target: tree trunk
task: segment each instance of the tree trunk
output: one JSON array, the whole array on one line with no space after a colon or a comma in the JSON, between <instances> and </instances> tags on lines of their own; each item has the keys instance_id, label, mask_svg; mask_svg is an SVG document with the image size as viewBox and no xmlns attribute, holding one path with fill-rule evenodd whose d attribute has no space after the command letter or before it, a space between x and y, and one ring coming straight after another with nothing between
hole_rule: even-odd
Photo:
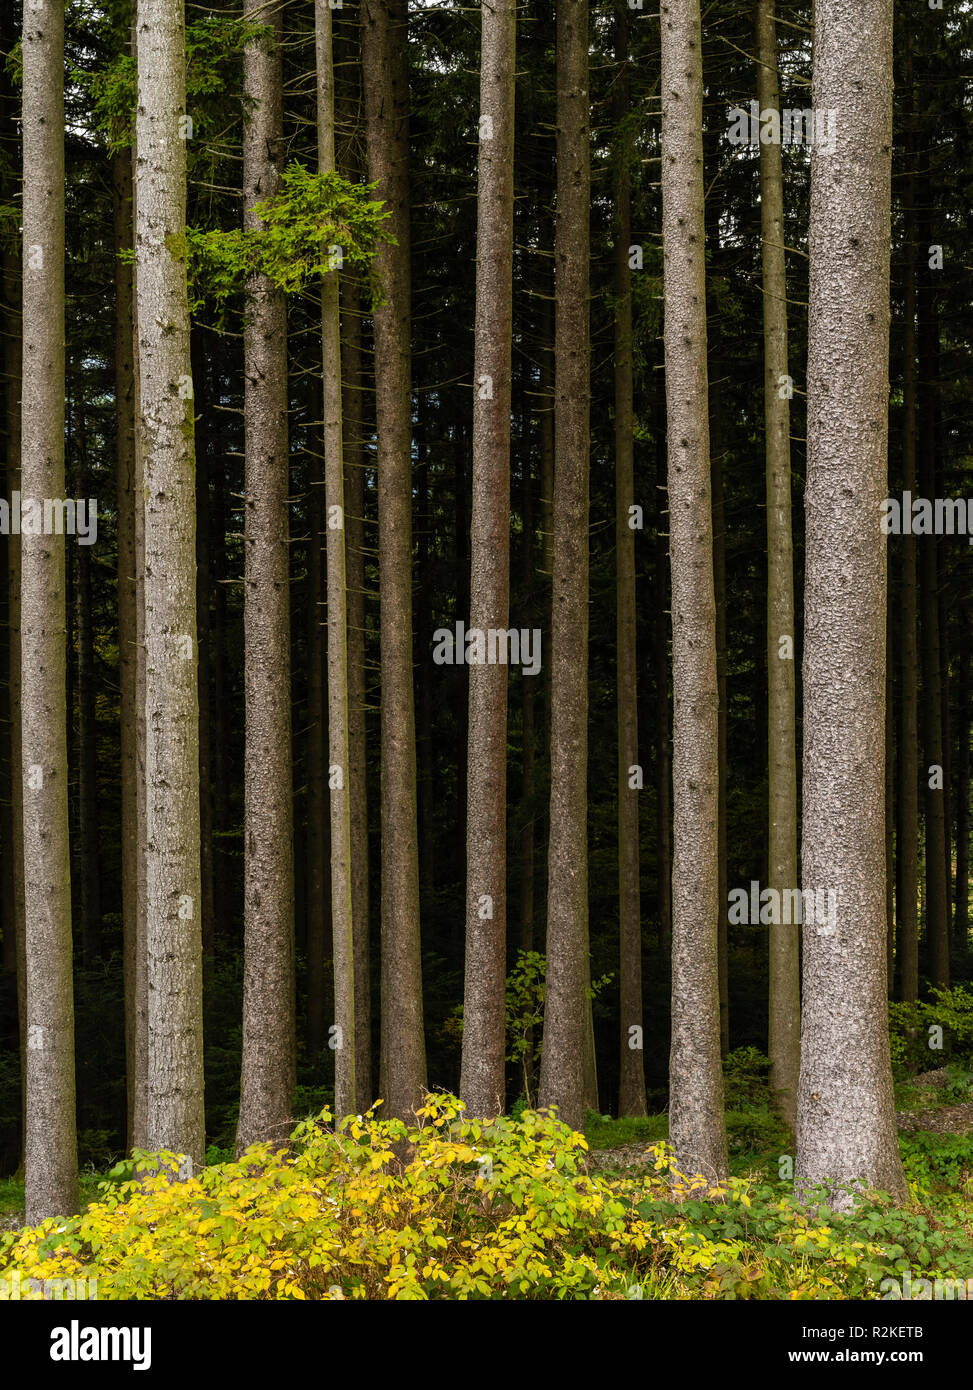
<instances>
[{"instance_id":1,"label":"tree trunk","mask_svg":"<svg viewBox=\"0 0 973 1390\"><path fill-rule=\"evenodd\" d=\"M371 1046L369 848L367 790L366 717L364 517L364 469L360 297L360 283L350 275L342 280L343 341L342 354L344 387L342 413L344 436L346 577L348 632L349 774L351 791L352 911L355 949L356 1041L356 1076L359 1112L367 1108L373 1100Z\"/></svg>"},{"instance_id":2,"label":"tree trunk","mask_svg":"<svg viewBox=\"0 0 973 1390\"><path fill-rule=\"evenodd\" d=\"M720 1051L718 968L718 708L708 409L700 10L698 0L662 0L662 173L669 511L672 603L674 719L673 746L674 855L672 877L672 1037L670 1059L670 1137L680 1172L718 1181L728 1171Z\"/></svg>"},{"instance_id":3,"label":"tree trunk","mask_svg":"<svg viewBox=\"0 0 973 1390\"><path fill-rule=\"evenodd\" d=\"M816 0L813 102L815 110L836 112L834 152L815 147L811 161L810 273L804 687L804 802L802 857L804 894L821 894L820 907L804 913L804 992L796 1164L797 1191L806 1197L814 1186L825 1186L836 1210L851 1206L849 1186L865 1182L904 1200L906 1190L896 1133L888 1037L886 986L884 798L886 554L878 519L887 488L888 374L892 53L892 0L864 0L852 11L840 0Z\"/></svg>"},{"instance_id":4,"label":"tree trunk","mask_svg":"<svg viewBox=\"0 0 973 1390\"><path fill-rule=\"evenodd\" d=\"M144 1092L146 1050L145 1015L139 1012L136 979L136 943L138 852L137 791L136 576L135 519L137 505L135 481L135 411L133 285L132 268L121 261L120 253L133 245L132 151L120 148L112 158L115 322L114 355L116 450L117 583L119 674L122 945L125 1007L126 1086L127 1107L126 1148L129 1152L134 1144L135 1096L140 1083Z\"/></svg>"},{"instance_id":5,"label":"tree trunk","mask_svg":"<svg viewBox=\"0 0 973 1390\"><path fill-rule=\"evenodd\" d=\"M634 779L633 770L639 766L637 702L635 530L630 523L634 502L634 435L631 272L629 262L631 235L631 139L621 139L616 154L615 225L613 250L615 442L617 714L618 734L617 796L619 911L620 1035L619 1115L645 1116L646 1104L642 1040L643 1021L642 962L638 804L641 773ZM624 129L630 100L627 6L619 3L615 7L617 77L615 81L613 115L617 128Z\"/></svg>"},{"instance_id":6,"label":"tree trunk","mask_svg":"<svg viewBox=\"0 0 973 1390\"><path fill-rule=\"evenodd\" d=\"M387 300L374 314L378 491L381 658L382 864L382 1047L386 1113L405 1120L419 1104L426 1081L419 915L415 718L412 665L412 603L410 249L408 174L408 78L406 52L407 8L403 0L365 0L361 10L363 64L369 177L391 213L387 226L396 243L383 243L375 262Z\"/></svg>"},{"instance_id":7,"label":"tree trunk","mask_svg":"<svg viewBox=\"0 0 973 1390\"><path fill-rule=\"evenodd\" d=\"M760 181L763 293L765 438L768 571L767 624L769 813L768 886L780 892L798 887L795 689L795 629L791 499L790 422L786 270L782 154L779 143L760 144ZM771 1063L770 1086L775 1106L790 1129L794 1130L800 1053L800 927L796 924L771 924L770 939L768 1051ZM757 12L757 86L760 109L780 111L780 100L774 0L759 0Z\"/></svg>"},{"instance_id":8,"label":"tree trunk","mask_svg":"<svg viewBox=\"0 0 973 1390\"><path fill-rule=\"evenodd\" d=\"M506 630L509 614L510 448L512 340L513 175L516 0L498 0L482 9L475 339L470 626L483 632ZM468 735L466 937L461 1093L469 1115L491 1118L504 1111L505 1077L507 665L470 663Z\"/></svg>"},{"instance_id":9,"label":"tree trunk","mask_svg":"<svg viewBox=\"0 0 973 1390\"><path fill-rule=\"evenodd\" d=\"M294 899L290 692L289 482L286 307L283 294L266 275L257 273L249 281L245 331L245 561L244 606L246 716L244 864L244 997L241 1096L236 1145L239 1153L255 1142L286 1142L291 1122L295 1076L294 971ZM281 10L268 13L260 0L245 0L244 13L272 29L271 35L248 45L244 55L244 91L256 104L244 127L244 227L254 229L260 224L253 206L277 192L284 155L280 41L282 36Z\"/></svg>"},{"instance_id":10,"label":"tree trunk","mask_svg":"<svg viewBox=\"0 0 973 1390\"><path fill-rule=\"evenodd\" d=\"M330 768L332 929L335 1007L335 1116L358 1112L356 1025L355 947L353 913L348 664L348 640L344 480L343 461L339 276L336 268L326 275L322 284L322 327L327 566L329 755ZM331 10L326 0L315 0L316 33L318 164L320 173L335 171L334 77Z\"/></svg>"},{"instance_id":11,"label":"tree trunk","mask_svg":"<svg viewBox=\"0 0 973 1390\"><path fill-rule=\"evenodd\" d=\"M148 1007L148 1148L187 1156L195 1164L202 1163L205 1145L203 1100L200 911L201 900L195 553L194 403L192 397L185 241L186 153L180 125L185 113L185 41L183 8L179 0L139 0L137 26L139 89L137 124L136 274L141 444L144 510L146 868Z\"/></svg>"},{"instance_id":12,"label":"tree trunk","mask_svg":"<svg viewBox=\"0 0 973 1390\"><path fill-rule=\"evenodd\" d=\"M930 983L944 987L949 985L949 900L946 869L947 843L942 698L942 660L939 613L939 571L936 536L924 535L918 545L921 662L922 678L922 730L923 764L920 774L924 795L925 831L925 925ZM918 484L920 495L930 499L937 495L937 422L939 317L931 271L920 261L921 276L917 294L918 320L919 397ZM933 194L928 176L921 182L919 201L927 209ZM926 224L928 214L924 214L919 241L921 250L933 240Z\"/></svg>"},{"instance_id":13,"label":"tree trunk","mask_svg":"<svg viewBox=\"0 0 973 1390\"><path fill-rule=\"evenodd\" d=\"M586 1084L584 1060L590 1046L585 985L588 975L587 792L589 497L589 376L590 120L588 86L588 0L561 0L557 7L557 186L555 241L555 470L553 508L553 558L550 819L548 886L546 991L540 1090L541 1106L558 1106L560 1120L576 1128L582 1125Z\"/></svg>"},{"instance_id":14,"label":"tree trunk","mask_svg":"<svg viewBox=\"0 0 973 1390\"><path fill-rule=\"evenodd\" d=\"M911 530L894 541L902 566L897 615L900 674L898 753L896 895L897 967L900 999L912 1002L918 998L918 916L919 810L917 603L916 539ZM904 320L903 339L902 488L914 496L917 491L916 280L916 235L915 182L911 165L915 141L911 121L906 140L906 159L909 166L904 187ZM906 84L910 115L912 106L912 35L906 30Z\"/></svg>"},{"instance_id":15,"label":"tree trunk","mask_svg":"<svg viewBox=\"0 0 973 1390\"><path fill-rule=\"evenodd\" d=\"M27 1047L23 1059L26 1071L25 1172L26 1223L31 1226L49 1217L70 1215L78 1210L68 790L65 569L64 538L24 526L21 541L21 683ZM38 12L25 9L23 44L23 299L22 490L24 502L64 497L65 350L64 345L64 193L63 12L55 5Z\"/></svg>"}]
</instances>

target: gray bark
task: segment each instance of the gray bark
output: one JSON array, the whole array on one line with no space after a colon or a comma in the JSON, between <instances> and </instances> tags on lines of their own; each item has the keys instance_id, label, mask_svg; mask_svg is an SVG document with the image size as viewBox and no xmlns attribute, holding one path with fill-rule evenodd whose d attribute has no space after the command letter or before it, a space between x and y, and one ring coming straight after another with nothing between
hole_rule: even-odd
<instances>
[{"instance_id":1,"label":"gray bark","mask_svg":"<svg viewBox=\"0 0 973 1390\"><path fill-rule=\"evenodd\" d=\"M801 1069L799 1082L796 1181L798 1193L823 1185L837 1209L850 1205L849 1187L864 1181L903 1199L906 1191L897 1142L887 1028L884 815L886 553L879 522L881 500L887 495L887 456L892 54L892 0L864 0L852 11L840 0L816 0L813 105L818 112L836 111L836 143L833 153L817 146L812 153L805 582L803 887L835 894L836 912L828 921L805 922Z\"/></svg>"},{"instance_id":2,"label":"gray bark","mask_svg":"<svg viewBox=\"0 0 973 1390\"><path fill-rule=\"evenodd\" d=\"M295 1082L293 822L292 818L289 554L288 535L289 460L287 420L287 321L284 295L266 275L254 274L249 282L245 331L245 556L244 605L246 714L244 868L244 995L241 1100L236 1142L238 1152L259 1141L284 1142L289 1135ZM280 9L270 12L260 0L245 0L244 12L271 29L270 35L246 46L244 57L244 90L255 103L244 131L244 227L255 228L259 223L253 206L277 192L284 152L280 39L283 28Z\"/></svg>"},{"instance_id":3,"label":"gray bark","mask_svg":"<svg viewBox=\"0 0 973 1390\"><path fill-rule=\"evenodd\" d=\"M513 168L516 19L516 0L498 0L482 7L482 25L474 383L470 625L483 631L507 629L509 611L510 445L512 346ZM507 667L498 663L469 666L467 826L466 943L461 1092L469 1114L491 1118L504 1110L505 1078L506 824Z\"/></svg>"},{"instance_id":4,"label":"gray bark","mask_svg":"<svg viewBox=\"0 0 973 1390\"><path fill-rule=\"evenodd\" d=\"M641 915L639 847L639 790L630 786L630 767L639 764L637 703L635 530L630 526L630 509L635 503L631 269L628 262L631 239L631 139L620 142L617 150L615 236L613 257L615 436L617 715L618 733L617 797L619 912L620 1028L619 1115L645 1116L646 1110L643 1050L640 1044L643 1024ZM627 118L630 96L627 7L619 2L615 8L617 74L615 85L614 117L619 124Z\"/></svg>"},{"instance_id":5,"label":"gray bark","mask_svg":"<svg viewBox=\"0 0 973 1390\"><path fill-rule=\"evenodd\" d=\"M553 581L551 663L551 779L548 878L547 973L540 1093L541 1106L558 1106L560 1120L576 1128L582 1123L586 1082L590 1085L589 1002L584 991L588 975L587 791L588 526L589 492L589 376L590 120L588 86L588 0L562 0L557 9L557 187L555 241L555 467L553 509Z\"/></svg>"},{"instance_id":6,"label":"gray bark","mask_svg":"<svg viewBox=\"0 0 973 1390\"><path fill-rule=\"evenodd\" d=\"M78 1210L67 748L65 548L64 536L23 533L21 540L21 736L26 968L26 1032L25 1201L27 1225ZM64 196L63 11L54 3L39 9L25 8L23 39L23 289L22 490L25 498L52 499L64 497L65 356L64 351Z\"/></svg>"},{"instance_id":7,"label":"gray bark","mask_svg":"<svg viewBox=\"0 0 973 1390\"><path fill-rule=\"evenodd\" d=\"M186 154L181 121L185 113L185 41L183 7L179 0L139 0L136 29L138 66L136 260L141 456L144 510L146 870L146 946L148 997L148 1057L147 1146L202 1162L205 1147L202 1067L200 826L196 633L194 407L192 398L185 242Z\"/></svg>"},{"instance_id":8,"label":"gray bark","mask_svg":"<svg viewBox=\"0 0 973 1390\"><path fill-rule=\"evenodd\" d=\"M405 1119L420 1102L426 1081L420 944L415 723L412 659L412 546L410 272L410 229L408 183L408 78L406 56L407 8L403 0L364 0L361 10L363 71L369 178L392 213L387 224L396 244L383 243L375 262L387 300L374 314L378 489L381 663L382 871L382 1052L386 1113Z\"/></svg>"},{"instance_id":9,"label":"gray bark","mask_svg":"<svg viewBox=\"0 0 973 1390\"><path fill-rule=\"evenodd\" d=\"M790 404L781 380L789 377L782 146L773 142L760 145L760 176L762 244L768 593L767 608L769 823L768 886L781 892L798 886L794 588L791 507ZM795 924L771 924L770 937L768 1051L771 1063L770 1086L775 1106L792 1131L795 1125L800 1049L800 928ZM759 0L757 11L757 91L761 111L780 109L777 44L774 0ZM791 639L791 659L781 655L781 637Z\"/></svg>"},{"instance_id":10,"label":"gray bark","mask_svg":"<svg viewBox=\"0 0 973 1390\"><path fill-rule=\"evenodd\" d=\"M720 1046L718 974L718 710L708 412L700 10L698 0L663 0L661 7L662 61L662 170L666 372L673 651L674 732L673 739L672 1036L670 1058L670 1137L680 1172L720 1179L727 1167Z\"/></svg>"},{"instance_id":11,"label":"gray bark","mask_svg":"<svg viewBox=\"0 0 973 1390\"><path fill-rule=\"evenodd\" d=\"M338 269L333 269L322 283L322 320L325 478L327 561L329 763L333 773L330 778L332 927L335 1010L335 1112L338 1117L358 1110L356 1023L355 945L352 890L351 779L349 728L348 640L339 285ZM335 101L331 11L326 0L318 0L315 6L316 28L318 164L321 173L335 170Z\"/></svg>"}]
</instances>

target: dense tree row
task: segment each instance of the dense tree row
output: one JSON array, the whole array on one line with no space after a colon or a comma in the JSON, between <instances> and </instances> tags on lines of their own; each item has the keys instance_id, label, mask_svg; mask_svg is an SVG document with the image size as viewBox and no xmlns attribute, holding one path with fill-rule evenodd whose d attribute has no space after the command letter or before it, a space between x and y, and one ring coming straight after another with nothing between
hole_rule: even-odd
<instances>
[{"instance_id":1,"label":"dense tree row","mask_svg":"<svg viewBox=\"0 0 973 1390\"><path fill-rule=\"evenodd\" d=\"M97 539L8 523L2 581L0 1143L6 1171L25 1161L29 1221L77 1205L77 1158L159 1148L201 1164L208 1146L285 1140L294 1114L324 1105L409 1116L427 1086L457 1088L472 1114L495 1115L523 1098L579 1126L587 1108L637 1115L666 1104L681 1167L720 1176L728 1164L721 1061L736 1046L764 1049L801 1183L866 1179L903 1191L892 1112L886 1004L969 978L970 554L964 534L901 524L914 499L964 499L969 487L969 113L951 100L971 56L971 13L882 0L718 0L539 5L251 0L221 12L175 0L44 1L5 12L0 170L6 519L30 499L97 500Z\"/></svg>"}]
</instances>

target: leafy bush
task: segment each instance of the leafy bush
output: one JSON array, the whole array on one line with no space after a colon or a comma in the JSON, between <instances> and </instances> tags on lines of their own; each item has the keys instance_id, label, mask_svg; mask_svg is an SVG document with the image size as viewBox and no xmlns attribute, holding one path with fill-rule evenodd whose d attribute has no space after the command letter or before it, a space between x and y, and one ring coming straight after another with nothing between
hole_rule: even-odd
<instances>
[{"instance_id":1,"label":"leafy bush","mask_svg":"<svg viewBox=\"0 0 973 1390\"><path fill-rule=\"evenodd\" d=\"M961 985L950 988L933 987L931 1000L913 1002L897 1001L889 1004L890 1042L893 1065L900 1071L922 1071L949 1061L973 1063L973 991ZM941 1042L941 1047L932 1045Z\"/></svg>"},{"instance_id":2,"label":"leafy bush","mask_svg":"<svg viewBox=\"0 0 973 1390\"><path fill-rule=\"evenodd\" d=\"M185 1182L171 1182L164 1171L175 1155L140 1156L119 1167L84 1214L0 1237L0 1297L20 1278L19 1297L43 1297L42 1279L96 1279L99 1298L386 1300L704 1298L879 1298L881 1280L906 1273L973 1277L973 1249L960 1216L895 1210L881 1197L859 1202L847 1215L802 1206L782 1185L735 1177L717 1186L676 1173L667 1145L655 1144L644 1176L611 1180L585 1171L586 1141L549 1114L523 1110L517 1119L467 1120L454 1096L431 1096L411 1126L370 1113L333 1125L328 1111L299 1125L286 1152L255 1146L239 1160L214 1164Z\"/></svg>"}]
</instances>

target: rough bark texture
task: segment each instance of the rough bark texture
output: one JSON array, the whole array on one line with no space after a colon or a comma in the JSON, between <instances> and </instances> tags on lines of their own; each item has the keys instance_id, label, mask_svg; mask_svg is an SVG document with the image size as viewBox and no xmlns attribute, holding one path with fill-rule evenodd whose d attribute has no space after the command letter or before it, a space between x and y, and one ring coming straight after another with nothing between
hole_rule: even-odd
<instances>
[{"instance_id":1,"label":"rough bark texture","mask_svg":"<svg viewBox=\"0 0 973 1390\"><path fill-rule=\"evenodd\" d=\"M250 279L245 333L245 553L244 610L246 723L244 860L244 994L241 1098L236 1143L239 1152L255 1142L286 1140L290 1126L295 1079L294 970L294 909L290 689L290 612L288 534L287 326L285 298L266 275L256 274ZM245 0L244 12L271 29L271 35L247 46L244 56L244 89L256 104L246 124L244 138L244 227L259 225L253 206L276 193L284 154L280 40L282 29L280 9L270 12L260 0Z\"/></svg>"},{"instance_id":2,"label":"rough bark texture","mask_svg":"<svg viewBox=\"0 0 973 1390\"><path fill-rule=\"evenodd\" d=\"M636 532L630 524L630 508L635 504L631 270L628 262L631 239L631 140L626 138L617 149L615 235L613 256L614 338L616 557L616 619L618 759L617 763L619 924L620 1040L619 1115L645 1116L646 1104L642 1040L643 1019L638 787L630 786L631 768L639 764L636 659ZM630 97L627 5L616 4L616 60L620 67L615 83L614 118L620 125L627 117Z\"/></svg>"},{"instance_id":3,"label":"rough bark texture","mask_svg":"<svg viewBox=\"0 0 973 1390\"><path fill-rule=\"evenodd\" d=\"M76 1132L65 662L66 658L65 537L23 533L21 541L21 683L27 1045L26 1049L25 1196L27 1225L78 1210ZM65 356L64 351L64 196L63 11L49 3L39 10L25 8L23 38L23 296L22 489L24 498L55 499L64 497Z\"/></svg>"},{"instance_id":4,"label":"rough bark texture","mask_svg":"<svg viewBox=\"0 0 973 1390\"><path fill-rule=\"evenodd\" d=\"M878 519L887 484L892 0L864 0L851 11L842 0L816 0L813 107L837 113L835 152L815 148L811 165L810 274L804 686L804 805L802 859L804 889L835 894L836 912L827 921L805 922L802 1039L796 1163L797 1191L823 1185L837 1208L850 1206L848 1187L864 1180L902 1200L906 1188L897 1143L887 1028L884 822L886 553Z\"/></svg>"},{"instance_id":5,"label":"rough bark texture","mask_svg":"<svg viewBox=\"0 0 973 1390\"><path fill-rule=\"evenodd\" d=\"M587 797L588 512L589 506L589 370L590 122L588 84L588 0L562 0L557 9L557 190L555 240L555 467L553 511L551 754L550 834L548 874L547 977L539 1103L558 1107L560 1120L577 1128L583 1120L588 1008L585 987L588 972Z\"/></svg>"},{"instance_id":6,"label":"rough bark texture","mask_svg":"<svg viewBox=\"0 0 973 1390\"><path fill-rule=\"evenodd\" d=\"M513 172L516 0L496 0L482 7L474 380L470 625L483 631L507 629L509 608L510 440L512 346ZM468 1114L491 1118L505 1109L506 819L507 665L470 664L468 729L466 943L461 1090Z\"/></svg>"},{"instance_id":7,"label":"rough bark texture","mask_svg":"<svg viewBox=\"0 0 973 1390\"><path fill-rule=\"evenodd\" d=\"M408 84L406 54L407 9L402 0L366 0L361 9L363 66L369 177L392 214L387 225L397 244L383 244L375 263L388 301L374 315L378 490L381 659L382 869L382 1042L386 1113L406 1119L420 1101L426 1080L419 918L415 718L412 664L412 602L410 252L408 185Z\"/></svg>"},{"instance_id":8,"label":"rough bark texture","mask_svg":"<svg viewBox=\"0 0 973 1390\"><path fill-rule=\"evenodd\" d=\"M148 1014L147 829L146 742L145 509L140 373L140 349L138 328L137 261L132 267L133 384L135 495L135 677L136 699L135 737L136 820L134 830L136 845L136 889L133 981L136 1037L135 1044L136 1073L132 1081L131 1148L147 1149L148 1117L149 1021ZM137 159L138 131L136 121L132 149L132 243L135 247L138 202ZM136 56L136 38L134 25L131 40L132 56Z\"/></svg>"},{"instance_id":9,"label":"rough bark texture","mask_svg":"<svg viewBox=\"0 0 973 1390\"><path fill-rule=\"evenodd\" d=\"M768 596L767 609L769 823L768 886L781 892L798 887L795 691L795 630L791 500L790 405L783 379L789 377L782 146L773 142L760 145L761 236L762 244ZM792 1131L795 1125L800 1049L800 927L782 923L770 926L768 1053L771 1061L770 1084L775 1106ZM761 111L781 109L774 0L759 0L757 11L757 91ZM790 638L790 659L781 654L781 638Z\"/></svg>"},{"instance_id":10,"label":"rough bark texture","mask_svg":"<svg viewBox=\"0 0 973 1390\"><path fill-rule=\"evenodd\" d=\"M358 282L347 276L341 287L344 321L342 351L343 377L342 417L344 436L346 577L348 634L349 772L351 791L352 913L354 932L356 1016L356 1077L359 1112L369 1106L374 1097L372 1086L369 905L369 846L366 771L366 713L364 523L364 451L363 444L360 288Z\"/></svg>"},{"instance_id":11,"label":"rough bark texture","mask_svg":"<svg viewBox=\"0 0 973 1390\"><path fill-rule=\"evenodd\" d=\"M698 0L663 0L661 7L662 59L662 171L669 510L672 602L674 719L673 745L672 1034L670 1061L670 1135L680 1172L720 1179L727 1167L720 1046L717 945L718 927L718 711L708 413L700 14Z\"/></svg>"},{"instance_id":12,"label":"rough bark texture","mask_svg":"<svg viewBox=\"0 0 973 1390\"><path fill-rule=\"evenodd\" d=\"M918 997L919 978L918 963L919 767L918 752L917 541L911 533L889 542L902 558L898 611L895 617L898 626L900 679L897 767L896 960L900 999L914 1002ZM915 180L912 169L914 138L911 123L906 138L907 171L904 194L904 225L905 243L903 331L902 488L915 496L917 490L917 449L916 311L917 307ZM906 98L912 108L912 36L907 32L905 63Z\"/></svg>"},{"instance_id":13,"label":"rough bark texture","mask_svg":"<svg viewBox=\"0 0 973 1390\"><path fill-rule=\"evenodd\" d=\"M332 937L333 945L335 1012L335 1114L341 1116L358 1110L355 960L353 912L347 609L339 290L338 270L331 271L322 283L322 316L324 431L327 561L329 761L330 768ZM326 0L318 0L315 6L316 30L318 162L321 173L335 170L334 76L331 10Z\"/></svg>"},{"instance_id":14,"label":"rough bark texture","mask_svg":"<svg viewBox=\"0 0 973 1390\"><path fill-rule=\"evenodd\" d=\"M136 263L141 455L144 522L146 863L148 1019L147 1147L168 1150L201 1164L205 1146L202 1061L200 832L195 567L194 403L192 398L185 242L186 152L180 124L185 112L185 42L183 8L179 0L139 0L136 29L138 65Z\"/></svg>"},{"instance_id":15,"label":"rough bark texture","mask_svg":"<svg viewBox=\"0 0 973 1390\"><path fill-rule=\"evenodd\" d=\"M136 973L137 866L137 694L136 531L135 424L133 281L132 268L121 261L119 253L133 245L132 152L121 149L112 158L112 174L115 258L114 265L115 318L114 358L116 451L117 561L119 680L122 923L125 1020L127 1120L127 1149L133 1147L136 1089L145 1082L146 1043L145 1014L137 1008Z\"/></svg>"}]
</instances>

